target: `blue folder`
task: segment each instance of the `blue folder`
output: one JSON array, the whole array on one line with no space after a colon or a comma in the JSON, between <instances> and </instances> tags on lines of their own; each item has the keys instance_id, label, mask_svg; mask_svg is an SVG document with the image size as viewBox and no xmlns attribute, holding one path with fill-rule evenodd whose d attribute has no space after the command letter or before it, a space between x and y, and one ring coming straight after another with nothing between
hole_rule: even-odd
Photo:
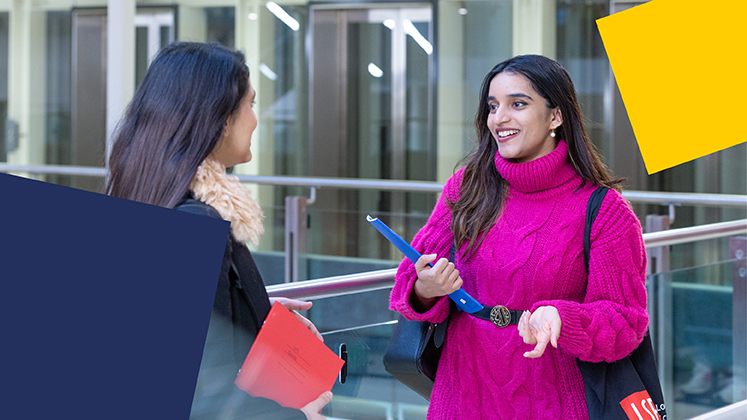
<instances>
[{"instance_id":1,"label":"blue folder","mask_svg":"<svg viewBox=\"0 0 747 420\"><path fill-rule=\"evenodd\" d=\"M398 249L410 260L415 263L422 255L418 252L408 243L377 218L373 218L369 215L366 219ZM456 304L458 309L468 313L475 313L484 307L464 290L460 289L448 295ZM434 266L430 262L429 266Z\"/></svg>"}]
</instances>

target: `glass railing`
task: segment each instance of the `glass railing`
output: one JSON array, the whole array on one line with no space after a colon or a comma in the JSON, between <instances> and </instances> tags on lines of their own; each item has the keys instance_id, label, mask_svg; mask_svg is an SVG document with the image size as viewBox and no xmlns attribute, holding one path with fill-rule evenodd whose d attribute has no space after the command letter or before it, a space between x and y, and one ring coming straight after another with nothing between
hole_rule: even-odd
<instances>
[{"instance_id":1,"label":"glass railing","mask_svg":"<svg viewBox=\"0 0 747 420\"><path fill-rule=\"evenodd\" d=\"M735 253L733 238L726 237L704 240L700 237L686 239L687 243L664 247L669 250L667 269L648 277L651 330L670 419L682 419L710 412L730 403L747 400L747 302L745 252ZM427 401L400 384L384 371L382 357L396 321L396 314L387 310L393 270L386 273L374 282L379 290L362 292L316 300L308 315L325 334L325 342L335 351L345 342L349 356L348 377L344 384L338 383L333 390L335 398L325 410L327 418L384 419L426 418ZM306 234L306 248L298 261L303 267L300 279L314 279L393 268L401 261L401 255L364 220L367 214L381 218L409 241L426 220L435 194L399 192L395 200L415 200L423 211L399 212L372 211L382 206L376 199L361 193L354 201L360 211L337 210L326 206L320 196L316 204L307 208L309 225ZM268 180L258 190L259 199L270 197L263 206L267 219L263 246L253 253L267 285L278 285L284 282L283 218L285 210L273 191L289 179ZM645 193L628 191L628 199L637 203L676 202L728 207L743 218L745 196L690 194L676 197L670 193ZM334 184L356 182L361 180L333 180L329 188L353 188L352 184L341 187ZM386 188L414 188L410 184L391 182ZM296 188L295 195L307 192L306 186ZM659 233L647 236L647 242ZM65 173L57 168L54 173Z\"/></svg>"},{"instance_id":2,"label":"glass railing","mask_svg":"<svg viewBox=\"0 0 747 420\"><path fill-rule=\"evenodd\" d=\"M745 375L745 334L747 330L747 313L745 309L745 259L735 259L717 263L666 272L650 276L648 280L649 288L654 290L654 306L649 308L652 315L652 333L659 366L660 375L668 404L667 411L672 419L684 419L707 413L717 408L747 399L747 379Z\"/></svg>"},{"instance_id":3,"label":"glass railing","mask_svg":"<svg viewBox=\"0 0 747 420\"><path fill-rule=\"evenodd\" d=\"M396 380L384 370L382 360L396 321L388 322L332 331L324 334L325 344L337 353L343 344L348 354L347 373L342 384L338 378L332 390L334 397L331 403L324 408L323 414L328 418L372 420L377 419L424 420L426 416L428 401Z\"/></svg>"},{"instance_id":4,"label":"glass railing","mask_svg":"<svg viewBox=\"0 0 747 420\"><path fill-rule=\"evenodd\" d=\"M704 247L692 247L690 243L668 246L671 252L692 259L691 252L716 252L723 249L724 243L731 247L731 255L719 262L675 269L647 276L652 336L667 405L668 419L689 419L747 399L747 377L745 367L747 363L747 288L746 283L747 267L742 239L731 237L700 241ZM392 378L383 368L383 356L396 323L397 314L388 310L390 288L380 290L316 299L308 315L324 333L325 343L336 353L344 343L348 354L348 373L345 383L337 382L333 388L334 398L324 412L331 419L425 419L428 402Z\"/></svg>"},{"instance_id":5,"label":"glass railing","mask_svg":"<svg viewBox=\"0 0 747 420\"><path fill-rule=\"evenodd\" d=\"M692 420L742 420L747 419L747 400L743 400L743 401L732 404L691 419Z\"/></svg>"}]
</instances>

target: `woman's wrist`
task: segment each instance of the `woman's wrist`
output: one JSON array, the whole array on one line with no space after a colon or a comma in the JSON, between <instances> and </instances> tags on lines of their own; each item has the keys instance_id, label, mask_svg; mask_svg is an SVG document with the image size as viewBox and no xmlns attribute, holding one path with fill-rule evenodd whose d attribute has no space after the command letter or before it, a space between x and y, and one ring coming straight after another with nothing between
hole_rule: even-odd
<instances>
[{"instance_id":1,"label":"woman's wrist","mask_svg":"<svg viewBox=\"0 0 747 420\"><path fill-rule=\"evenodd\" d=\"M429 310L435 305L439 298L437 297L423 297L419 289L421 285L419 278L415 283L412 292L410 296L410 303L412 307L416 312L421 313L427 312Z\"/></svg>"}]
</instances>

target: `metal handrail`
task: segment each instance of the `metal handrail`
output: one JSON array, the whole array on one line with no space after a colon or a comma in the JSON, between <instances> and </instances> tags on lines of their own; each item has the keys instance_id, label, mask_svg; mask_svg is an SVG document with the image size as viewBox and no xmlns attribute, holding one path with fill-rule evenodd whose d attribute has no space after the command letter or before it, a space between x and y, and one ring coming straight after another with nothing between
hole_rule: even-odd
<instances>
[{"instance_id":1,"label":"metal handrail","mask_svg":"<svg viewBox=\"0 0 747 420\"><path fill-rule=\"evenodd\" d=\"M273 285L267 287L268 294L272 297L285 297L301 299L316 299L390 288L394 286L394 279L397 269L391 269L345 275L293 283ZM642 234L646 248L673 245L747 233L747 218L735 221L725 222Z\"/></svg>"},{"instance_id":2,"label":"metal handrail","mask_svg":"<svg viewBox=\"0 0 747 420\"><path fill-rule=\"evenodd\" d=\"M62 165L17 165L4 163L0 163L0 172L24 172L34 174L66 175L75 176L106 177L106 168L96 167L89 167Z\"/></svg>"},{"instance_id":3,"label":"metal handrail","mask_svg":"<svg viewBox=\"0 0 747 420\"><path fill-rule=\"evenodd\" d=\"M744 420L747 416L747 400L744 400L710 412L690 419L691 420Z\"/></svg>"},{"instance_id":4,"label":"metal handrail","mask_svg":"<svg viewBox=\"0 0 747 420\"><path fill-rule=\"evenodd\" d=\"M747 233L747 219L730 221L661 231L648 233L643 235L646 248L651 248L711 239L743 233Z\"/></svg>"},{"instance_id":5,"label":"metal handrail","mask_svg":"<svg viewBox=\"0 0 747 420\"><path fill-rule=\"evenodd\" d=\"M715 206L742 207L747 206L747 195L725 194L695 193L665 192L651 192L643 191L623 190L622 194L625 199L631 202L667 205L672 204L678 205L689 204L693 204Z\"/></svg>"},{"instance_id":6,"label":"metal handrail","mask_svg":"<svg viewBox=\"0 0 747 420\"><path fill-rule=\"evenodd\" d=\"M340 296L350 294L385 289L393 287L394 279L397 269L393 268L389 269L338 276L330 277L321 279L304 281L295 283L289 283L267 286L267 290L270 297L281 297L311 299Z\"/></svg>"},{"instance_id":7,"label":"metal handrail","mask_svg":"<svg viewBox=\"0 0 747 420\"><path fill-rule=\"evenodd\" d=\"M338 188L345 189L372 189L386 191L425 192L440 192L443 188L444 184L436 182L420 181L315 177L268 176L248 175L237 175L241 182L266 185ZM668 205L701 205L723 207L747 207L747 195L664 192L632 191L622 192L623 197L632 202ZM61 165L15 165L0 163L0 172L23 172L35 174L50 174L80 176L102 177L106 176L106 168L69 166Z\"/></svg>"}]
</instances>

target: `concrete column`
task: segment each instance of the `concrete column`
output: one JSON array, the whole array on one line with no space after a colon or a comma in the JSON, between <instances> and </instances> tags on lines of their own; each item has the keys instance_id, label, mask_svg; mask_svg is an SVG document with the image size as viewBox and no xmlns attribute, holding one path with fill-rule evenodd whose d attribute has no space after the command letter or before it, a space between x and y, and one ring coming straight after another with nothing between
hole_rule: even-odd
<instances>
[{"instance_id":1,"label":"concrete column","mask_svg":"<svg viewBox=\"0 0 747 420\"><path fill-rule=\"evenodd\" d=\"M437 181L444 182L453 174L453 169L463 154L464 114L464 22L466 17L457 13L461 3L443 0L439 2L438 25L439 32L438 37L439 44L438 55L438 78L437 99L438 103L437 130Z\"/></svg>"},{"instance_id":2,"label":"concrete column","mask_svg":"<svg viewBox=\"0 0 747 420\"><path fill-rule=\"evenodd\" d=\"M40 164L45 163L46 63L46 14L42 11L32 11L32 0L13 0L9 15L8 70L8 109L7 118L15 121L18 125L18 147L8 154L8 162L14 164Z\"/></svg>"},{"instance_id":3,"label":"concrete column","mask_svg":"<svg viewBox=\"0 0 747 420\"><path fill-rule=\"evenodd\" d=\"M261 78L263 77L259 70L260 57L260 8L264 7L264 3L257 0L239 0L236 5L235 14L235 43L236 49L244 52L247 65L250 70L250 79L256 94L254 111L257 115L259 123L252 137L252 160L235 168L236 174L259 175L262 167L262 174L273 174L274 163L272 142L268 142L266 138L267 132L272 130L272 125L267 123L262 109L269 109L265 99L272 96L272 84L263 84ZM265 208L269 208L274 202L274 187L267 187L260 189L258 185L252 184L247 186L250 190L253 197ZM274 222L273 212L266 211L264 224L270 232ZM268 239L261 243L265 249L272 249L272 242ZM250 13L253 19L249 19Z\"/></svg>"},{"instance_id":4,"label":"concrete column","mask_svg":"<svg viewBox=\"0 0 747 420\"><path fill-rule=\"evenodd\" d=\"M235 48L245 53L246 63L250 70L250 78L252 85L256 92L255 104L254 108L258 118L259 124L252 138L252 149L253 159L249 163L241 165L236 168L237 173L253 175L264 174L273 174L272 142L267 142L265 137L268 130L272 129L271 125L266 123L263 109L268 109L272 102L267 103L268 99L273 99L273 82L265 83L266 78L259 72L261 47L260 38L260 17L275 17L268 13L263 14L264 3L257 0L239 0L236 7L235 18ZM271 28L274 22L263 22ZM269 51L265 51L262 57L266 58ZM266 45L273 45L269 41ZM250 13L253 19L249 19Z\"/></svg>"},{"instance_id":5,"label":"concrete column","mask_svg":"<svg viewBox=\"0 0 747 420\"><path fill-rule=\"evenodd\" d=\"M265 6L265 1L255 0L246 0L245 13L242 17L243 21L243 46L251 73L252 84L257 92L255 111L258 117L259 125L253 137L252 151L254 156L252 161L254 166L247 169L253 173L265 175L274 175L275 151L273 105L275 101L275 82L263 75L259 69L260 64L264 63L274 71L275 55L275 22L276 18ZM268 209L276 203L276 192L279 187L263 187L257 194L259 204ZM263 249L277 249L280 244L280 239L269 236L263 243ZM280 223L274 219L274 212L266 211L264 224L268 229ZM257 19L252 21L248 18L249 13L257 13Z\"/></svg>"},{"instance_id":6,"label":"concrete column","mask_svg":"<svg viewBox=\"0 0 747 420\"><path fill-rule=\"evenodd\" d=\"M262 82L263 77L259 70L260 58L260 34L259 25L260 7L265 7L257 0L238 0L235 11L235 43L236 49L244 52L247 65L250 70L250 79L253 87L257 93L255 111L259 120L259 124L252 137L252 160L248 163L240 165L235 168L236 173L252 175L258 175L262 165L264 174L272 174L272 166L275 160L267 153L268 145L271 154L272 150L271 144L267 145L263 138L266 130L273 127L264 127L260 103L266 108L265 99L272 97L272 83L266 84ZM257 186L252 186L253 193L258 194ZM264 166L270 165L269 172ZM255 19L249 19L251 13Z\"/></svg>"},{"instance_id":7,"label":"concrete column","mask_svg":"<svg viewBox=\"0 0 747 420\"><path fill-rule=\"evenodd\" d=\"M556 53L556 11L555 0L513 0L513 55L530 54L540 54L555 59Z\"/></svg>"},{"instance_id":8,"label":"concrete column","mask_svg":"<svg viewBox=\"0 0 747 420\"><path fill-rule=\"evenodd\" d=\"M204 8L198 7L184 6L180 5L178 15L178 31L177 38L179 41L204 42L207 40L207 22Z\"/></svg>"},{"instance_id":9,"label":"concrete column","mask_svg":"<svg viewBox=\"0 0 747 420\"><path fill-rule=\"evenodd\" d=\"M13 150L8 150L8 163L15 164L28 164L27 153L27 147L30 109L28 92L30 84L29 77L30 57L30 42L29 37L31 0L13 0L9 14L8 55L8 103L7 118L14 121L17 125L18 138L17 147Z\"/></svg>"},{"instance_id":10,"label":"concrete column","mask_svg":"<svg viewBox=\"0 0 747 420\"><path fill-rule=\"evenodd\" d=\"M135 0L109 0L107 6L107 79L106 100L107 104L106 127L107 136L106 143L106 158L107 166L112 147L114 131L134 93L135 85L135 28L134 24L135 8Z\"/></svg>"}]
</instances>

